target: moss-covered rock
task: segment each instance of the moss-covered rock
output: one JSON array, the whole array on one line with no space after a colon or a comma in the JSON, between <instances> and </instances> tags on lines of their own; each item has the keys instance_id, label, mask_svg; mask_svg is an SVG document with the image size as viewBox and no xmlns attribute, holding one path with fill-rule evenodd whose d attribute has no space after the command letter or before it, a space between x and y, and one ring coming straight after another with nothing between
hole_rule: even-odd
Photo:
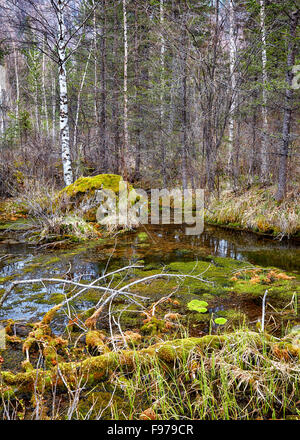
<instances>
[{"instance_id":1,"label":"moss-covered rock","mask_svg":"<svg viewBox=\"0 0 300 440\"><path fill-rule=\"evenodd\" d=\"M72 184L64 188L60 193L61 194L66 193L69 197L73 197L80 196L87 193L92 193L96 190L103 189L109 189L117 193L119 192L119 183L123 180L121 176L112 174L101 174L96 176L90 177L81 177Z\"/></svg>"},{"instance_id":2,"label":"moss-covered rock","mask_svg":"<svg viewBox=\"0 0 300 440\"><path fill-rule=\"evenodd\" d=\"M96 191L101 189L113 191L118 196L120 182L124 182L121 176L113 174L101 174L93 177L81 177L72 184L60 191L59 196L60 199L64 199L68 208L80 207L84 214L85 219L92 221L96 221L96 212L99 205L97 202ZM129 190L133 187L129 186Z\"/></svg>"}]
</instances>

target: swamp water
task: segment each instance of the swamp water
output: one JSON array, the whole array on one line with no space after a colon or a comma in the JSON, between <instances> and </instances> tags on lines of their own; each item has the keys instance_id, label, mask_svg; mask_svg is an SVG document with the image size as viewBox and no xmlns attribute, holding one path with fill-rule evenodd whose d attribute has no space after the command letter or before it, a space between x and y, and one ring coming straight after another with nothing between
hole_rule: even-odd
<instances>
[{"instance_id":1,"label":"swamp water","mask_svg":"<svg viewBox=\"0 0 300 440\"><path fill-rule=\"evenodd\" d=\"M292 275L296 280L292 287L296 294L299 289L300 263L300 244L292 241L277 241L245 232L230 231L223 228L207 226L201 236L186 236L184 228L176 225L160 226L147 226L133 232L118 235L113 238L73 245L66 249L55 250L21 243L2 237L0 244L0 294L4 292L12 280L47 278L58 278L67 273L70 279L86 283L95 279L103 274L141 261L145 268L138 274L140 278L161 271L198 274L205 271L204 277L209 281L211 276L213 281L218 281L218 289L205 285L197 285L197 281L186 280L180 290L167 280L154 281L146 287L141 285L135 289L136 293L146 294L150 303L174 290L185 304L194 298L207 300L209 304L208 312L231 317L236 309L237 317L242 312L253 323L261 316L261 296L259 290L254 297L245 292L241 295L236 295L230 288L227 278L241 267L257 266L266 267L275 267ZM35 321L41 318L52 306L61 302L67 293L60 284L45 284L35 283L17 286L0 309L0 320L12 319L16 321ZM99 290L89 295L84 295L77 300L74 306L77 311L85 310L94 305L99 299ZM224 277L218 278L211 268L216 267L220 276L224 265ZM66 317L60 317L57 330L66 323ZM125 277L126 281L131 280L133 274L127 273ZM197 260L201 267L197 271ZM290 297L285 302L289 303Z\"/></svg>"}]
</instances>

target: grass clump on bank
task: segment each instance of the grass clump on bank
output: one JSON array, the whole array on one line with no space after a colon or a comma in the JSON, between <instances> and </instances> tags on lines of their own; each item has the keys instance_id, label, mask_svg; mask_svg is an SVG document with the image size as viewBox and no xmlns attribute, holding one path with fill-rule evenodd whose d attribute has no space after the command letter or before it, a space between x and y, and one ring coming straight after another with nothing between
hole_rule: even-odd
<instances>
[{"instance_id":1,"label":"grass clump on bank","mask_svg":"<svg viewBox=\"0 0 300 440\"><path fill-rule=\"evenodd\" d=\"M59 241L61 240L75 242L88 239L97 239L101 234L100 229L105 233L103 225L97 225L96 220L96 212L99 206L99 202L96 196L96 190L111 190L117 195L119 191L119 183L123 182L122 177L117 175L104 174L91 177L81 177L72 184L58 192L50 185L45 182L41 182L25 179L22 184L22 191L17 193L15 197L2 202L3 212L3 220L15 221L25 217L22 237L28 241L39 242L38 243ZM8 224L8 229L12 230L13 225ZM129 185L128 190L133 189ZM122 226L126 229L126 224Z\"/></svg>"},{"instance_id":2,"label":"grass clump on bank","mask_svg":"<svg viewBox=\"0 0 300 440\"><path fill-rule=\"evenodd\" d=\"M275 187L264 188L252 187L252 188L239 194L232 191L223 191L219 197L212 198L205 212L205 218L207 222L224 226L256 232L271 235L280 238L287 237L300 236L300 210L298 202L299 198L299 194L289 194L282 203L278 203L275 198L276 191Z\"/></svg>"}]
</instances>

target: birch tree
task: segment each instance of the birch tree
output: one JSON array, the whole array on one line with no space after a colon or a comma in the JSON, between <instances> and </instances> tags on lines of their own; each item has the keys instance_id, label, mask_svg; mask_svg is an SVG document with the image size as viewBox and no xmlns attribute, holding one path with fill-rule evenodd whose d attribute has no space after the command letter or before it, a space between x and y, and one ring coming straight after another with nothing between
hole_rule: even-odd
<instances>
[{"instance_id":1,"label":"birch tree","mask_svg":"<svg viewBox=\"0 0 300 440\"><path fill-rule=\"evenodd\" d=\"M70 137L69 122L68 101L67 79L66 64L66 58L67 42L65 22L65 10L67 2L63 0L57 0L57 2L52 0L51 2L57 13L58 25L58 53L59 83L59 89L60 97L59 95L60 111L60 125L61 147L64 181L66 185L70 185L73 181L73 176L71 159L70 148Z\"/></svg>"},{"instance_id":2,"label":"birch tree","mask_svg":"<svg viewBox=\"0 0 300 440\"><path fill-rule=\"evenodd\" d=\"M60 144L63 169L63 176L65 185L70 185L73 181L73 175L71 158L69 116L67 77L67 62L76 50L80 39L80 33L89 19L92 15L99 0L95 0L93 5L86 9L82 9L82 4L75 1L67 0L49 0L42 4L37 3L33 0L27 0L26 3L8 0L7 15L12 27L19 32L19 30L24 25L18 21L17 10L27 17L26 24L34 38L29 42L25 35L19 39L19 43L25 45L36 48L57 64L58 70L59 110ZM66 15L73 26L66 27ZM16 115L19 112L17 99ZM15 62L16 70L18 64ZM78 42L74 42L76 37ZM16 71L16 77L18 77L17 70ZM54 116L52 121L55 122Z\"/></svg>"}]
</instances>

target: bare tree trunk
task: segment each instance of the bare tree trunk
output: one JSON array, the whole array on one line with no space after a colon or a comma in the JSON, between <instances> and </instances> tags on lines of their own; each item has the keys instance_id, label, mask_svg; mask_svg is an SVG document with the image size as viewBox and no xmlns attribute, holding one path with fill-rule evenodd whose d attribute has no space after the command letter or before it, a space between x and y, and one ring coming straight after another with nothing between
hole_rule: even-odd
<instances>
[{"instance_id":1,"label":"bare tree trunk","mask_svg":"<svg viewBox=\"0 0 300 440\"><path fill-rule=\"evenodd\" d=\"M86 62L85 69L83 73L77 97L77 102L75 120L74 126L73 147L78 154L77 143L78 125L79 119L81 96L85 82L86 77L90 60L92 52L90 49L88 58ZM78 156L77 159L78 161Z\"/></svg>"},{"instance_id":2,"label":"bare tree trunk","mask_svg":"<svg viewBox=\"0 0 300 440\"><path fill-rule=\"evenodd\" d=\"M127 169L126 158L128 151L128 142L129 137L128 132L128 40L127 31L128 33L127 24L127 11L126 7L127 7L126 0L123 0L123 27L124 49L124 72L123 81L124 79L123 88L123 132L124 138L121 155L122 170L124 178L127 179Z\"/></svg>"},{"instance_id":3,"label":"bare tree trunk","mask_svg":"<svg viewBox=\"0 0 300 440\"><path fill-rule=\"evenodd\" d=\"M19 123L19 109L20 95L19 78L18 61L16 48L14 43L13 47L14 59L15 76L16 82L16 100L15 115L18 125Z\"/></svg>"},{"instance_id":4,"label":"bare tree trunk","mask_svg":"<svg viewBox=\"0 0 300 440\"><path fill-rule=\"evenodd\" d=\"M140 101L140 88L141 84L140 77L141 73L139 60L140 62L139 39L138 40L140 28L138 23L139 17L138 1L135 5L135 27L134 44L135 48L134 52L135 64L134 62L135 68L135 113L136 123L135 121L136 129L136 136L135 141L136 145L135 152L136 155L135 160L135 164L134 179L138 181L140 179L141 155L141 117L142 115Z\"/></svg>"},{"instance_id":5,"label":"bare tree trunk","mask_svg":"<svg viewBox=\"0 0 300 440\"><path fill-rule=\"evenodd\" d=\"M188 148L187 141L187 73L186 58L186 54L184 57L184 69L182 87L182 143L182 185L183 189L187 189L187 152Z\"/></svg>"},{"instance_id":6,"label":"bare tree trunk","mask_svg":"<svg viewBox=\"0 0 300 440\"><path fill-rule=\"evenodd\" d=\"M98 131L99 125L98 101L98 81L97 60L97 33L96 14L95 1L93 0L93 5L94 9L93 16L93 34L94 56L94 111L95 123L96 131Z\"/></svg>"},{"instance_id":7,"label":"bare tree trunk","mask_svg":"<svg viewBox=\"0 0 300 440\"><path fill-rule=\"evenodd\" d=\"M213 193L215 189L216 165L217 153L214 143L212 131L211 123L209 120L204 123L203 131L204 145L206 157L206 175L207 185L210 193Z\"/></svg>"},{"instance_id":8,"label":"bare tree trunk","mask_svg":"<svg viewBox=\"0 0 300 440\"><path fill-rule=\"evenodd\" d=\"M118 37L118 19L117 8L115 8L114 19L114 28L113 51L113 63L114 67L113 82L113 88L112 111L112 115L114 138L114 161L113 168L116 173L120 173L121 168L120 159L120 124L119 101L119 95L118 68L119 64L117 59Z\"/></svg>"},{"instance_id":9,"label":"bare tree trunk","mask_svg":"<svg viewBox=\"0 0 300 440\"><path fill-rule=\"evenodd\" d=\"M164 22L164 0L160 0L160 24L161 28L160 49L160 67L161 71L160 84L161 89L160 100L160 126L161 134L160 132L161 140L162 167L163 185L165 189L167 183L166 180L166 147L165 140L163 135L163 131L165 115L164 107L165 89L165 41L163 32Z\"/></svg>"},{"instance_id":10,"label":"bare tree trunk","mask_svg":"<svg viewBox=\"0 0 300 440\"><path fill-rule=\"evenodd\" d=\"M235 24L234 9L233 0L229 0L229 47L230 69L231 92L232 96L229 118L229 132L228 136L229 140L228 163L228 167L231 173L232 172L233 166L233 159L234 141L235 127L234 118L235 104L236 82L235 71L236 57L235 30Z\"/></svg>"},{"instance_id":11,"label":"bare tree trunk","mask_svg":"<svg viewBox=\"0 0 300 440\"><path fill-rule=\"evenodd\" d=\"M108 165L107 142L107 112L106 105L107 107L106 96L106 28L107 24L106 13L106 0L102 0L103 24L102 22L100 38L101 36L101 100L101 106L100 123L101 149L100 147L102 161L104 170L107 170Z\"/></svg>"},{"instance_id":12,"label":"bare tree trunk","mask_svg":"<svg viewBox=\"0 0 300 440\"><path fill-rule=\"evenodd\" d=\"M38 62L38 56L37 52L33 49L32 58L33 68L34 88L34 97L35 117L35 123L36 131L38 134L40 130L39 111L39 95L38 80L37 75L39 63Z\"/></svg>"},{"instance_id":13,"label":"bare tree trunk","mask_svg":"<svg viewBox=\"0 0 300 440\"><path fill-rule=\"evenodd\" d=\"M4 135L6 128L6 67L0 65L0 102L1 120L0 131L0 135Z\"/></svg>"},{"instance_id":14,"label":"bare tree trunk","mask_svg":"<svg viewBox=\"0 0 300 440\"><path fill-rule=\"evenodd\" d=\"M181 127L181 163L182 181L182 185L183 189L187 189L187 155L188 149L187 122L187 77L187 59L188 45L187 32L185 26L185 17L182 24L182 33L181 37L182 41L182 69L181 76L182 74L181 95L182 116Z\"/></svg>"},{"instance_id":15,"label":"bare tree trunk","mask_svg":"<svg viewBox=\"0 0 300 440\"><path fill-rule=\"evenodd\" d=\"M48 110L47 102L46 89L45 83L46 71L46 63L45 54L43 51L42 60L42 81L43 101L43 111L45 119L47 136L49 136L49 129ZM43 41L43 44L45 48L45 41Z\"/></svg>"},{"instance_id":16,"label":"bare tree trunk","mask_svg":"<svg viewBox=\"0 0 300 440\"><path fill-rule=\"evenodd\" d=\"M66 4L64 0L57 0L57 13L59 29L58 54L59 60L59 79L60 101L60 126L61 146L62 158L64 181L66 185L70 185L73 181L73 176L70 152L70 138L69 125L68 102L67 82L66 65L66 32L64 18L64 8Z\"/></svg>"},{"instance_id":17,"label":"bare tree trunk","mask_svg":"<svg viewBox=\"0 0 300 440\"><path fill-rule=\"evenodd\" d=\"M261 178L262 182L266 182L268 178L268 149L267 145L268 139L268 124L267 101L267 93L266 89L267 81L267 62L266 39L265 16L265 0L260 0L260 24L261 28L262 50L262 98L263 102L262 109L262 130L261 153Z\"/></svg>"},{"instance_id":18,"label":"bare tree trunk","mask_svg":"<svg viewBox=\"0 0 300 440\"><path fill-rule=\"evenodd\" d=\"M278 188L276 196L277 201L281 201L285 197L287 186L287 169L290 140L290 135L292 116L292 105L293 91L292 87L294 74L292 69L295 63L295 59L297 47L296 39L298 22L300 17L300 8L297 11L290 14L290 32L288 44L287 66L286 77L286 83L287 85L285 95L285 101L284 116L282 134L282 142L280 152L278 182Z\"/></svg>"},{"instance_id":19,"label":"bare tree trunk","mask_svg":"<svg viewBox=\"0 0 300 440\"><path fill-rule=\"evenodd\" d=\"M53 75L52 82L52 144L54 147L56 140L56 85L54 76Z\"/></svg>"}]
</instances>

